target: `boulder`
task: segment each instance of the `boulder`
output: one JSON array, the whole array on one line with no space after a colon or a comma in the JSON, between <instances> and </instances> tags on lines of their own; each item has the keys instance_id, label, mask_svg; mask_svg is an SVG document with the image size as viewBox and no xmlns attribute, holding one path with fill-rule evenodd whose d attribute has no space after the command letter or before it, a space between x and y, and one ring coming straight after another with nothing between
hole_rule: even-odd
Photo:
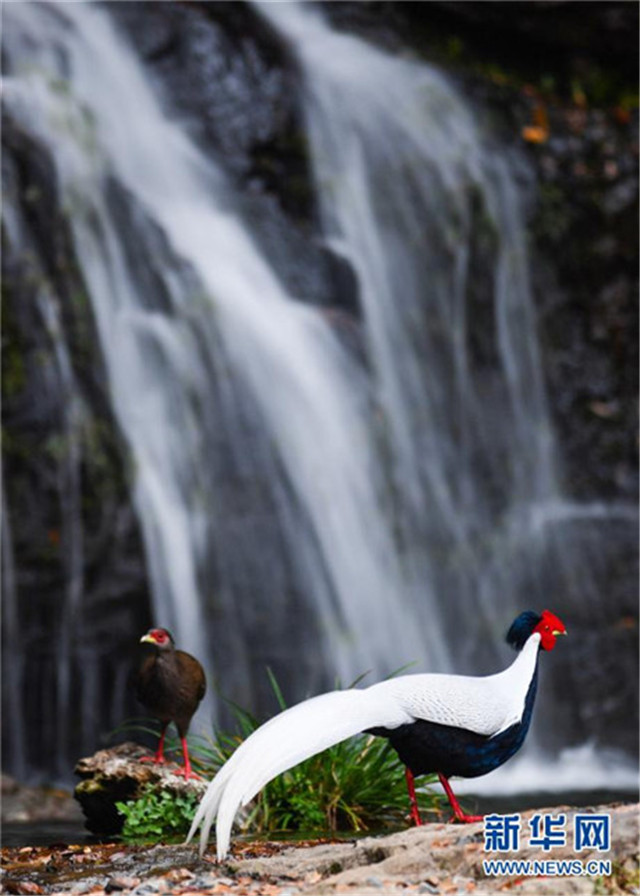
<instances>
[{"instance_id":1,"label":"boulder","mask_svg":"<svg viewBox=\"0 0 640 896\"><path fill-rule=\"evenodd\" d=\"M100 835L115 835L122 830L124 819L116 807L116 803L137 799L145 788L150 785L176 795L195 794L199 796L205 792L207 782L194 779L185 780L181 773L182 766L174 762L166 762L160 765L142 760L153 755L147 748L132 742L126 742L112 748L101 750L91 756L78 760L74 772L82 778L74 791L74 797L80 804L85 815L85 825L92 833Z\"/></svg>"}]
</instances>

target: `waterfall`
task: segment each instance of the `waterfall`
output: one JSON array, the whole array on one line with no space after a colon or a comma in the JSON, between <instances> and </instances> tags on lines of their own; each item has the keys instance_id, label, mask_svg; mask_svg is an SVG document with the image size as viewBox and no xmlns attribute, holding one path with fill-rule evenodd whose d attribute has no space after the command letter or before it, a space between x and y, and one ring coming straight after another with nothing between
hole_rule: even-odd
<instances>
[{"instance_id":1,"label":"waterfall","mask_svg":"<svg viewBox=\"0 0 640 896\"><path fill-rule=\"evenodd\" d=\"M552 438L536 334L517 161L487 138L466 104L443 75L423 64L389 55L355 37L329 29L316 9L288 3L258 5L290 40L304 72L304 105L326 239L357 271L376 396L387 427L395 507L404 544L411 544L416 605L426 599L431 608L443 593L455 593L456 612L482 613L488 621L495 617L495 594L511 616L522 603L516 562L507 570L508 582L503 581L504 552L515 538L530 538L529 516L558 498ZM491 365L474 350L472 309L474 232L482 228L493 243L491 292L481 298L491 306L493 337ZM443 565L458 566L442 580ZM429 656L435 645L425 636ZM432 548L442 545L440 557Z\"/></svg>"},{"instance_id":2,"label":"waterfall","mask_svg":"<svg viewBox=\"0 0 640 896\"><path fill-rule=\"evenodd\" d=\"M5 108L51 156L100 341L113 410L129 452L134 503L142 531L156 623L171 628L180 647L198 655L220 692L248 705L262 689L266 663L298 668L294 697L338 678L346 684L370 669L377 678L411 662L417 670L493 671L506 662L501 636L515 614L526 607L555 609L591 591L583 550L565 524L561 536L548 519L597 518L601 509L574 507L561 494L536 332L523 204L531 177L518 158L494 142L445 76L422 63L389 54L328 26L318 10L291 3L257 5L292 48L303 78L302 100L323 240L356 274L363 357L350 349L327 311L291 293L259 244L231 178L164 106L141 63L103 8L88 4L12 4L5 10L9 71L5 81ZM73 626L82 609L82 550L76 458L70 457L66 501L72 540L63 612L57 703L65 707ZM43 315L70 388L69 432L80 414L54 304L43 297ZM206 726L219 710L213 686L201 718Z\"/></svg>"}]
</instances>

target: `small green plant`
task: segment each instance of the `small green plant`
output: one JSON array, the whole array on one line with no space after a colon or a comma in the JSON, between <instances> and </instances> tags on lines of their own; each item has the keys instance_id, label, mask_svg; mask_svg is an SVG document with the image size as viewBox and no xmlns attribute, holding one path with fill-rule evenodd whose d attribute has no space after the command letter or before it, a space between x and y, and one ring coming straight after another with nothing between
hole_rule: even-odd
<instances>
[{"instance_id":1,"label":"small green plant","mask_svg":"<svg viewBox=\"0 0 640 896\"><path fill-rule=\"evenodd\" d=\"M125 819L122 835L125 839L135 841L164 838L175 836L184 836L189 829L199 798L194 794L181 795L160 790L148 784L137 799L125 802L117 802L116 807Z\"/></svg>"}]
</instances>

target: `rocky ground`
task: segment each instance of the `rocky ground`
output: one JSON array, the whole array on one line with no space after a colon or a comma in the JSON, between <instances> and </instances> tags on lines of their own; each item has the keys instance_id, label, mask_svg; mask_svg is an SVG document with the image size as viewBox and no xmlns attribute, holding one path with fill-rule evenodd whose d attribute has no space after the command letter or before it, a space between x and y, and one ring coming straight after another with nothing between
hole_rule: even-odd
<instances>
[{"instance_id":1,"label":"rocky ground","mask_svg":"<svg viewBox=\"0 0 640 896\"><path fill-rule=\"evenodd\" d=\"M15 831L16 822L30 822L19 845L2 849L0 880L2 892L21 894L107 894L206 896L233 894L239 896L301 896L305 894L489 894L512 890L524 894L601 894L640 893L638 870L638 804L621 803L585 808L532 809L522 814L519 849L506 853L487 852L483 822L468 825L434 822L387 835L283 842L267 841L248 835L234 837L230 854L223 863L217 863L213 844L201 858L195 845L159 843L136 845L120 841L113 826L115 800L137 798L144 787L155 785L179 797L190 791L199 796L206 783L181 778L174 763L158 766L139 760L150 752L134 743L125 743L78 761L75 772L81 777L73 800L70 793L42 788L21 787L11 779L3 777L2 821ZM576 876L490 876L482 863L489 859L576 861L611 860L611 873ZM573 838L575 812L611 815L611 849L605 853L593 846L576 852ZM551 814L555 818L565 813L566 844L545 850L531 845L528 821L535 815ZM59 842L48 843L40 834L29 843L30 832L47 821L74 822L50 835ZM82 835L81 805L88 830L104 832L100 840Z\"/></svg>"},{"instance_id":2,"label":"rocky ground","mask_svg":"<svg viewBox=\"0 0 640 896\"><path fill-rule=\"evenodd\" d=\"M46 847L3 848L2 853L2 891L7 893L40 894L70 893L87 894L120 893L133 896L235 894L242 896L290 896L339 893L359 894L492 894L512 891L523 894L595 894L638 893L638 804L618 804L579 810L611 813L612 849L606 854L590 848L579 853L582 863L607 857L612 862L611 875L568 877L486 877L482 863L484 859L501 857L484 851L483 825L429 824L389 835L337 841L286 843L235 840L229 859L218 865L212 848L201 858L194 846L174 845L132 846L114 842L95 844L57 844ZM572 842L547 852L527 846L506 858L572 860L577 858ZM567 830L571 830L575 809L554 807L552 813L567 812ZM523 830L529 817L542 809L523 814Z\"/></svg>"}]
</instances>

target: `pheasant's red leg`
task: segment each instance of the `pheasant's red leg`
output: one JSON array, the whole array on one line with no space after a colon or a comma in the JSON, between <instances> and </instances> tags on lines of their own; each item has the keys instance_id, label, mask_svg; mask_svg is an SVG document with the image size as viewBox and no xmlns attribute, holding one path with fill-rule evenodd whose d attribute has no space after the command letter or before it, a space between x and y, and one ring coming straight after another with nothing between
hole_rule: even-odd
<instances>
[{"instance_id":1,"label":"pheasant's red leg","mask_svg":"<svg viewBox=\"0 0 640 896\"><path fill-rule=\"evenodd\" d=\"M410 815L416 826L422 826L422 821L420 815L416 796L414 778L413 774L407 766L405 769L405 775L411 808Z\"/></svg>"},{"instance_id":2,"label":"pheasant's red leg","mask_svg":"<svg viewBox=\"0 0 640 896\"><path fill-rule=\"evenodd\" d=\"M189 780L191 778L199 779L199 776L192 770L189 757L187 743L185 737L181 737L184 761L184 767L180 774L184 774L185 780Z\"/></svg>"},{"instance_id":3,"label":"pheasant's red leg","mask_svg":"<svg viewBox=\"0 0 640 896\"><path fill-rule=\"evenodd\" d=\"M442 773L438 773L439 779L444 789L454 812L455 818L462 822L469 823L481 821L484 819L484 815L479 815L475 816L471 815L466 815L462 810L454 794L447 778Z\"/></svg>"},{"instance_id":4,"label":"pheasant's red leg","mask_svg":"<svg viewBox=\"0 0 640 896\"><path fill-rule=\"evenodd\" d=\"M162 728L156 752L153 757L147 756L141 757L140 762L152 762L155 764L162 764L165 762L164 755L164 743L166 731L169 723L165 723Z\"/></svg>"}]
</instances>

